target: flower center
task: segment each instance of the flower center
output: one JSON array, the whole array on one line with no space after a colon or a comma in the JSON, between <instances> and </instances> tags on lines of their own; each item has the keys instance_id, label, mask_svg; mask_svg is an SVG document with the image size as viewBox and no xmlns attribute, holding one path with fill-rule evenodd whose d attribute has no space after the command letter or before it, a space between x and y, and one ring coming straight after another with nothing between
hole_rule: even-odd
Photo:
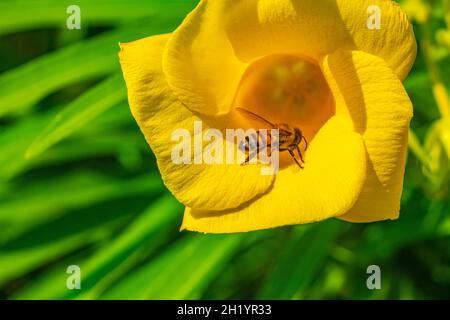
<instances>
[{"instance_id":1,"label":"flower center","mask_svg":"<svg viewBox=\"0 0 450 320\"><path fill-rule=\"evenodd\" d=\"M276 124L286 124L290 126L299 128L309 143L322 126L335 112L334 99L320 68L314 61L304 57L278 54L264 57L252 63L245 72L242 78L234 100L234 107L244 108ZM261 126L254 129L261 129Z\"/></svg>"}]
</instances>

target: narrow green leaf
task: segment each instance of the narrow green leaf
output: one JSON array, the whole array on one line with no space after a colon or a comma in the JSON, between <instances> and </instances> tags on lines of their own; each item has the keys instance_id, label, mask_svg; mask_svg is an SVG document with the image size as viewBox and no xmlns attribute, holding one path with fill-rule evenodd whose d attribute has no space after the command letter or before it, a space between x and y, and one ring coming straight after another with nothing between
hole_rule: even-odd
<instances>
[{"instance_id":1,"label":"narrow green leaf","mask_svg":"<svg viewBox=\"0 0 450 320\"><path fill-rule=\"evenodd\" d=\"M101 117L96 117L95 126L84 126L74 133L63 144L58 144L46 152L29 160L24 159L26 151L36 138L37 134L44 131L55 116L56 112L34 114L32 117L26 117L14 124L5 128L0 135L0 181L8 181L28 169L36 169L43 166L56 165L61 165L68 162L74 162L93 157L112 155L118 155L125 147L139 149L150 154L148 146L139 131L133 130L124 130L135 124L127 103L124 102L112 107L103 113Z\"/></svg>"},{"instance_id":2,"label":"narrow green leaf","mask_svg":"<svg viewBox=\"0 0 450 320\"><path fill-rule=\"evenodd\" d=\"M41 273L31 281L28 282L24 285L8 295L8 299L13 300L39 300L62 299L61 292L63 287L67 289L66 284L67 280L70 275L66 273L68 267L86 259L86 250L82 250L81 252L72 254L67 257L62 258L54 265L47 267L45 271ZM98 242L102 241L104 239L98 239Z\"/></svg>"},{"instance_id":3,"label":"narrow green leaf","mask_svg":"<svg viewBox=\"0 0 450 320\"><path fill-rule=\"evenodd\" d=\"M37 156L56 143L68 136L88 123L110 108L118 104L126 99L126 91L121 72L117 73L85 93L71 103L59 113L55 117L48 127L40 134L27 150L25 157L28 159Z\"/></svg>"},{"instance_id":4,"label":"narrow green leaf","mask_svg":"<svg viewBox=\"0 0 450 320\"><path fill-rule=\"evenodd\" d=\"M120 69L118 55L119 50L118 43L125 42L156 34L170 32L175 28L181 19L168 19L162 16L134 27L129 27L99 35L95 37L69 46L37 58L14 69L7 71L0 75L0 116L23 112L43 98L52 93L83 80L100 78Z\"/></svg>"},{"instance_id":5,"label":"narrow green leaf","mask_svg":"<svg viewBox=\"0 0 450 320\"><path fill-rule=\"evenodd\" d=\"M157 193L153 193L149 190L141 195L133 195L134 183L124 182L118 191L118 196L105 202L92 203L88 202L83 206L73 206L68 198L54 192L52 201L59 203L62 208L58 215L50 215L46 212L34 216L35 212L31 211L26 217L26 221L0 221L2 228L7 234L1 233L0 250L0 285L6 281L25 274L47 262L61 257L70 253L77 248L96 243L115 230L120 226L143 210ZM69 189L65 192L79 193L73 198L84 198L77 189ZM70 188L69 183L60 188ZM27 202L27 196L21 202ZM15 211L10 211L9 214L14 215ZM85 189L86 193L94 190ZM43 201L47 201L44 196ZM67 290L65 286L61 288Z\"/></svg>"},{"instance_id":6,"label":"narrow green leaf","mask_svg":"<svg viewBox=\"0 0 450 320\"><path fill-rule=\"evenodd\" d=\"M154 0L150 1L146 0L79 0L75 1L69 0L41 0L37 1L29 0L16 0L12 1L2 1L0 13L0 35L2 34L20 31L28 28L59 27L66 27L66 20L71 15L65 12L70 5L79 5L81 13L81 27L84 28L89 25L119 24L132 19L153 18L161 16L163 14L186 14L193 9L195 5L198 1L192 0L168 0L160 1ZM77 32L76 29L71 32Z\"/></svg>"},{"instance_id":7,"label":"narrow green leaf","mask_svg":"<svg viewBox=\"0 0 450 320\"><path fill-rule=\"evenodd\" d=\"M23 120L5 128L0 135L0 181L5 181L9 180L26 166L25 156L25 152L36 136L36 132L41 132L48 124L54 116L54 112L36 115L32 117L24 118Z\"/></svg>"},{"instance_id":8,"label":"narrow green leaf","mask_svg":"<svg viewBox=\"0 0 450 320\"><path fill-rule=\"evenodd\" d=\"M108 299L198 299L212 279L218 275L225 266L226 262L234 255L245 236L241 234L227 235L201 235L197 234L184 237L169 248L160 256L143 266L110 290L101 298Z\"/></svg>"},{"instance_id":9,"label":"narrow green leaf","mask_svg":"<svg viewBox=\"0 0 450 320\"><path fill-rule=\"evenodd\" d=\"M139 261L138 255L148 256L153 251L177 229L179 221L181 205L169 195L154 202L152 206L137 215L133 222L120 232L119 236L99 244L97 249L91 256L72 256L61 264L41 275L36 283L31 283L13 296L14 299L66 299L70 298L87 299L93 299L118 276L127 275L127 271ZM69 291L66 286L67 275L64 269L73 264L80 266L82 275L81 283L82 291Z\"/></svg>"},{"instance_id":10,"label":"narrow green leaf","mask_svg":"<svg viewBox=\"0 0 450 320\"><path fill-rule=\"evenodd\" d=\"M0 223L12 225L12 224L31 225L36 224L43 220L53 218L62 212L84 207L100 202L129 196L139 194L159 194L163 189L163 185L159 177L155 175L147 175L132 179L119 179L92 172L74 171L58 178L44 179L37 181L29 186L22 186L11 188L7 195L3 195L0 201ZM0 233L0 239L4 236L7 232Z\"/></svg>"},{"instance_id":11,"label":"narrow green leaf","mask_svg":"<svg viewBox=\"0 0 450 320\"><path fill-rule=\"evenodd\" d=\"M152 154L149 148L140 132L113 132L105 130L102 134L93 134L89 137L79 136L73 137L60 144L55 146L31 161L28 161L26 167L21 169L35 169L55 165L62 165L68 163L80 161L101 156L120 156L122 150L137 152L143 152L147 154Z\"/></svg>"},{"instance_id":12,"label":"narrow green leaf","mask_svg":"<svg viewBox=\"0 0 450 320\"><path fill-rule=\"evenodd\" d=\"M329 220L309 227L306 231L302 228L298 229L293 239L291 239L277 261L273 270L268 276L258 295L258 299L289 299L298 298L303 295L327 256L332 245L335 241L342 227L342 222L335 220Z\"/></svg>"},{"instance_id":13,"label":"narrow green leaf","mask_svg":"<svg viewBox=\"0 0 450 320\"><path fill-rule=\"evenodd\" d=\"M76 249L99 241L109 234L110 229L110 225L105 224L104 228L91 230L89 229L85 232L81 232L38 246L25 247L19 250L5 251L0 248L0 286L10 280L25 274L45 263L54 259L68 254Z\"/></svg>"},{"instance_id":14,"label":"narrow green leaf","mask_svg":"<svg viewBox=\"0 0 450 320\"><path fill-rule=\"evenodd\" d=\"M150 239L157 239L161 237L161 232L169 228L171 223L178 226L177 218L181 216L182 206L171 196L165 196L152 204L152 206L131 223L120 235L117 239L102 248L98 253L82 264L80 264L83 274L83 283L84 291L80 294L86 294L91 289L100 281L122 263L122 261L131 255ZM78 293L72 293L67 296L73 299Z\"/></svg>"},{"instance_id":15,"label":"narrow green leaf","mask_svg":"<svg viewBox=\"0 0 450 320\"><path fill-rule=\"evenodd\" d=\"M447 203L443 202L434 202L428 203L424 201L423 196L415 196L413 205L402 207L402 211L398 220L381 223L369 226L364 236L354 250L357 256L367 259L368 258L372 259L377 258L388 257L400 249L427 239L435 237L445 237L450 235L450 224L449 207Z\"/></svg>"}]
</instances>

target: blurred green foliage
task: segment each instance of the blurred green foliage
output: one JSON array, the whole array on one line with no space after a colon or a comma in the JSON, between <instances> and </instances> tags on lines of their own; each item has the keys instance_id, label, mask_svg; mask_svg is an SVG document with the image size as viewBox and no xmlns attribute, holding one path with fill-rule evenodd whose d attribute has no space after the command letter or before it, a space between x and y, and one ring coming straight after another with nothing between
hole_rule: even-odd
<instances>
[{"instance_id":1,"label":"blurred green foliage","mask_svg":"<svg viewBox=\"0 0 450 320\"><path fill-rule=\"evenodd\" d=\"M368 224L353 224L332 220L310 225L288 227L245 234L223 235L205 235L179 231L183 209L163 186L153 156L129 111L117 56L119 41L124 42L155 34L171 32L197 3L193 0L0 0L0 297L12 299L224 299L228 298L297 299L415 299L450 298L450 212L449 193L450 123L447 115L450 62L450 9L448 0L406 0L401 2L413 21L419 45L417 62L405 84L415 107L400 220ZM69 31L65 26L67 5L78 4L82 9L82 29ZM366 268L374 263L382 269L382 290L369 291L366 286ZM82 274L82 290L66 289L66 267L73 264L80 265Z\"/></svg>"}]
</instances>

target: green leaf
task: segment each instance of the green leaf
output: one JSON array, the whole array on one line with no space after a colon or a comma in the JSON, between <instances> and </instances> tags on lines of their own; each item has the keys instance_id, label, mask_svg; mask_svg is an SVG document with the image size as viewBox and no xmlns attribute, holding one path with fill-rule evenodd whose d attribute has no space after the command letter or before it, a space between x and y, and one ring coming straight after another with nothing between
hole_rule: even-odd
<instances>
[{"instance_id":1,"label":"green leaf","mask_svg":"<svg viewBox=\"0 0 450 320\"><path fill-rule=\"evenodd\" d=\"M191 0L166 0L162 1L134 0L79 0L75 1L69 0L41 0L37 1L29 0L15 0L13 1L2 1L0 13L0 34L10 33L20 31L29 28L58 27L65 28L67 18L71 15L66 13L67 7L74 4L80 6L81 16L81 27L85 28L89 25L102 24L118 24L132 19L157 18L164 14L166 15L175 15L186 14L193 9L197 1ZM71 32L77 32L76 29Z\"/></svg>"},{"instance_id":2,"label":"green leaf","mask_svg":"<svg viewBox=\"0 0 450 320\"><path fill-rule=\"evenodd\" d=\"M67 291L66 282L69 275L66 272L68 266L74 265L75 260L78 263L86 259L86 253L89 253L89 250L82 250L62 258L54 265L50 266L31 281L28 282L24 285L13 292L7 297L11 300L26 300L57 299L54 297L61 298L61 291L63 287ZM98 242L105 240L99 238Z\"/></svg>"},{"instance_id":3,"label":"green leaf","mask_svg":"<svg viewBox=\"0 0 450 320\"><path fill-rule=\"evenodd\" d=\"M36 138L36 134L43 132L55 116L56 112L38 114L24 118L12 125L5 128L0 135L0 180L6 182L28 169L37 169L43 166L56 165L79 161L94 157L110 155L118 155L126 148L138 149L147 154L152 154L141 133L137 130L129 131L128 127L135 126L135 122L131 115L128 104L125 102L114 106L103 113L101 117L96 117L95 126L85 126L73 133L69 139L62 143L31 159L25 160L26 151Z\"/></svg>"},{"instance_id":4,"label":"green leaf","mask_svg":"<svg viewBox=\"0 0 450 320\"><path fill-rule=\"evenodd\" d=\"M430 238L448 236L450 235L450 217L448 214L448 205L442 202L427 202L422 196L418 197L417 191L415 197L412 197L414 202L409 206L403 205L399 220L388 221L370 225L354 250L356 256L368 260L383 257L388 257L399 250Z\"/></svg>"},{"instance_id":5,"label":"green leaf","mask_svg":"<svg viewBox=\"0 0 450 320\"><path fill-rule=\"evenodd\" d=\"M413 103L415 115L413 119L415 121L431 121L436 119L439 117L439 113L437 105L434 99L431 77L427 70L417 70L413 69L413 71L404 82L405 88ZM445 59L442 63L438 65L443 74L448 74L450 71L450 64ZM444 80L447 85L450 85L450 80L446 78Z\"/></svg>"},{"instance_id":6,"label":"green leaf","mask_svg":"<svg viewBox=\"0 0 450 320\"><path fill-rule=\"evenodd\" d=\"M291 299L298 298L305 295L305 291L314 279L314 277L321 267L325 259L329 254L329 250L339 234L343 224L342 222L335 220L328 220L312 226L306 229L302 228L297 229L292 239L289 239L287 246L275 262L274 268L268 275L258 295L258 299Z\"/></svg>"},{"instance_id":7,"label":"green leaf","mask_svg":"<svg viewBox=\"0 0 450 320\"><path fill-rule=\"evenodd\" d=\"M181 218L182 206L171 196L165 196L152 204L152 206L131 223L120 235L117 239L101 248L98 253L80 265L83 273L83 294L89 295L88 292L91 289L100 281L121 264L123 260L131 255L149 240L157 241L161 237L164 230L170 230L170 224L178 226L177 218ZM77 293L70 293L69 297L74 298Z\"/></svg>"},{"instance_id":8,"label":"green leaf","mask_svg":"<svg viewBox=\"0 0 450 320\"><path fill-rule=\"evenodd\" d=\"M0 223L4 231L0 236L0 284L12 278L19 276L36 268L47 261L60 257L80 247L95 243L111 233L112 228L116 228L118 223L123 224L124 218L128 219L134 216L145 208L155 195L161 194L158 190L142 184L142 179L124 181L116 186L115 191L112 185L97 185L93 188L83 184L77 188L69 182L71 178L67 177L66 182L61 185L50 183L51 189L41 188L42 192L36 192L39 188L34 188L35 200L29 195L30 191L18 195L15 209L12 202L8 202L0 208L3 218ZM22 212L16 206L23 206ZM161 191L162 184L158 183Z\"/></svg>"},{"instance_id":9,"label":"green leaf","mask_svg":"<svg viewBox=\"0 0 450 320\"><path fill-rule=\"evenodd\" d=\"M450 208L448 201L430 201L424 196L420 189L415 189L407 203L402 203L400 218L394 221L387 221L369 225L364 235L357 244L353 251L357 257L364 258L366 261L370 259L388 258L403 248L413 247L419 243L436 238L447 237L450 233L450 216L448 213Z\"/></svg>"},{"instance_id":10,"label":"green leaf","mask_svg":"<svg viewBox=\"0 0 450 320\"><path fill-rule=\"evenodd\" d=\"M213 278L220 274L221 270L238 249L245 236L241 234L227 235L207 235L191 234L181 239L156 258L137 270L101 297L105 299L120 299L124 298L133 299L198 299Z\"/></svg>"},{"instance_id":11,"label":"green leaf","mask_svg":"<svg viewBox=\"0 0 450 320\"><path fill-rule=\"evenodd\" d=\"M47 262L71 253L73 251L99 241L109 234L111 225L109 224L104 224L103 228L81 230L74 234L37 246L30 246L15 250L10 250L0 249L0 286L10 280L25 274Z\"/></svg>"},{"instance_id":12,"label":"green leaf","mask_svg":"<svg viewBox=\"0 0 450 320\"><path fill-rule=\"evenodd\" d=\"M99 35L95 37L72 45L37 58L14 69L7 71L0 75L0 116L23 112L43 98L52 93L78 82L90 79L98 79L120 69L118 55L119 50L118 43L125 42L156 34L170 32L176 27L180 19L166 19L162 17L158 17L149 22L141 23L136 27L124 28L104 34Z\"/></svg>"},{"instance_id":13,"label":"green leaf","mask_svg":"<svg viewBox=\"0 0 450 320\"><path fill-rule=\"evenodd\" d=\"M132 263L123 268L123 262L137 253L147 255L159 245L161 241L167 237L168 230L172 232L178 227L178 219L181 207L178 202L169 195L156 201L146 210L138 215L127 227L120 230L119 236L97 244L97 249L91 256L73 256L68 260L66 265L60 265L54 270L49 270L40 284L40 290L33 285L20 291L17 295L18 298L26 296L35 299L51 299L74 298L78 295L82 298L91 298L98 292L94 290L96 284L109 277L121 268L126 270L133 265ZM68 291L65 284L67 277L65 270L70 263L80 266L82 276L81 283L82 291Z\"/></svg>"},{"instance_id":14,"label":"green leaf","mask_svg":"<svg viewBox=\"0 0 450 320\"><path fill-rule=\"evenodd\" d=\"M126 91L121 72L114 75L88 91L76 99L60 112L58 113L48 127L40 134L27 150L25 157L29 159L40 154L53 145L89 123L108 109L118 104L123 107L121 103L126 97Z\"/></svg>"},{"instance_id":15,"label":"green leaf","mask_svg":"<svg viewBox=\"0 0 450 320\"><path fill-rule=\"evenodd\" d=\"M143 194L157 194L164 190L162 182L158 176L149 174L141 177L124 179L119 179L99 173L78 170L56 178L43 179L27 186L13 186L0 200L0 223L10 225L17 224L26 226L35 224L54 217L66 211L84 207L107 200L122 199L130 195ZM4 237L7 231L0 234L0 240Z\"/></svg>"},{"instance_id":16,"label":"green leaf","mask_svg":"<svg viewBox=\"0 0 450 320\"><path fill-rule=\"evenodd\" d=\"M429 164L424 171L429 180L425 187L435 196L439 198L445 197L449 191L450 171L450 119L440 119L433 124L429 129L426 136L424 147Z\"/></svg>"},{"instance_id":17,"label":"green leaf","mask_svg":"<svg viewBox=\"0 0 450 320\"><path fill-rule=\"evenodd\" d=\"M56 146L48 150L30 162L28 161L26 167L21 169L41 169L53 165L60 165L85 160L102 156L115 156L119 158L123 152L132 152L141 160L141 153L151 155L151 151L140 132L117 132L105 130L102 134L93 134L89 137L79 136L75 136Z\"/></svg>"},{"instance_id":18,"label":"green leaf","mask_svg":"<svg viewBox=\"0 0 450 320\"><path fill-rule=\"evenodd\" d=\"M26 118L13 125L7 127L0 133L0 181L6 181L10 179L15 175L25 168L26 164L25 157L25 152L36 136L36 133L41 131L48 125L55 113L45 113Z\"/></svg>"}]
</instances>

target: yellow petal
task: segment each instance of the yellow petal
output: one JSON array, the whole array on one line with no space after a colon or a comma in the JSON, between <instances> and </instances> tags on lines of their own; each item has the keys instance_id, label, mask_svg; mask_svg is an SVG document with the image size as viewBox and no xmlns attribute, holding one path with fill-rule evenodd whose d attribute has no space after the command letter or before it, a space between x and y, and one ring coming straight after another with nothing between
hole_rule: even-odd
<instances>
[{"instance_id":1,"label":"yellow petal","mask_svg":"<svg viewBox=\"0 0 450 320\"><path fill-rule=\"evenodd\" d=\"M416 53L416 44L412 27L404 13L397 4L389 0L203 0L175 32L166 49L164 60L164 68L169 84L183 103L192 110L209 115L226 113L230 110L236 90L242 75L249 63L260 57L278 53L310 56L317 61L338 49L360 50L383 58L402 80L406 77L414 61ZM380 14L380 29L372 29L368 27L376 13L373 6L378 6Z\"/></svg>"},{"instance_id":2,"label":"yellow petal","mask_svg":"<svg viewBox=\"0 0 450 320\"><path fill-rule=\"evenodd\" d=\"M386 63L382 59L363 52L339 51L325 58L323 65L324 73L334 94L336 102L336 113L342 115L347 114L352 118L356 132L363 135L367 156L367 178L359 199L353 208L346 215L339 217L345 220L356 222L366 222L398 218L405 165L409 124L413 114L411 102L400 81Z\"/></svg>"},{"instance_id":3,"label":"yellow petal","mask_svg":"<svg viewBox=\"0 0 450 320\"><path fill-rule=\"evenodd\" d=\"M269 189L275 176L266 176L261 174L259 165L245 167L238 164L230 165L186 164L175 164L171 159L172 150L180 141L172 141L172 133L177 129L185 129L194 137L194 121L205 120L199 118L181 104L168 86L162 71L162 54L170 35L162 35L144 39L121 45L120 60L125 80L127 85L129 102L132 113L151 148L156 156L161 174L166 185L179 201L188 206L205 209L226 209L236 207ZM203 130L208 129L207 121L203 121Z\"/></svg>"},{"instance_id":4,"label":"yellow petal","mask_svg":"<svg viewBox=\"0 0 450 320\"><path fill-rule=\"evenodd\" d=\"M357 200L365 178L366 167L364 146L362 136L352 131L351 122L343 117L334 116L321 129L312 142L306 154L306 160L305 169L301 170L295 166L290 166L281 170L277 175L274 185L269 192L248 203L234 210L220 211L209 211L186 208L182 229L210 233L225 233L249 231L276 227L285 225L307 223L341 215L347 212Z\"/></svg>"},{"instance_id":5,"label":"yellow petal","mask_svg":"<svg viewBox=\"0 0 450 320\"><path fill-rule=\"evenodd\" d=\"M227 15L225 1L216 1L212 2L202 1L197 8L189 14L183 23L174 33L167 46L163 61L163 68L170 86L181 101L191 110L210 115L225 114L230 110L231 102L237 89L239 80L247 64L242 62L235 56L231 43L225 33L223 22Z\"/></svg>"}]
</instances>

